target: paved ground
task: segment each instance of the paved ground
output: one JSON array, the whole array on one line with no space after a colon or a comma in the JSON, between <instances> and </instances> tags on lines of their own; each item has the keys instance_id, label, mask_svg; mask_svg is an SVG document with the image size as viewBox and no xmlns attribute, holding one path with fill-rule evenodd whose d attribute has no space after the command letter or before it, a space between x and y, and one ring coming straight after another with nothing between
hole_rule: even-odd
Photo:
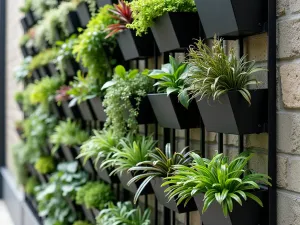
<instances>
[{"instance_id":1,"label":"paved ground","mask_svg":"<svg viewBox=\"0 0 300 225\"><path fill-rule=\"evenodd\" d=\"M8 211L4 202L2 201L0 201L0 225L14 225L11 219Z\"/></svg>"}]
</instances>

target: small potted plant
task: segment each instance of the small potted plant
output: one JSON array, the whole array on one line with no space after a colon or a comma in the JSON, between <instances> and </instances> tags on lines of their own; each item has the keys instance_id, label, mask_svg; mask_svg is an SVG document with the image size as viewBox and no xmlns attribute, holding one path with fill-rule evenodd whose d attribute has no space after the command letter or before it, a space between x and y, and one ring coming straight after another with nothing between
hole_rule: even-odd
<instances>
[{"instance_id":1,"label":"small potted plant","mask_svg":"<svg viewBox=\"0 0 300 225\"><path fill-rule=\"evenodd\" d=\"M175 166L175 171L174 175L168 177L163 185L171 185L166 192L168 192L169 199L175 198L186 204L194 198L201 215L201 219L204 224L216 225L223 224L235 225L240 224L254 225L261 224L262 207L268 190L260 187L260 185L271 185L269 181L270 177L264 174L254 173L246 169L248 163L252 156L249 152L244 152L230 161L227 157L222 154L215 155L212 160L202 158L198 155L191 153L194 160L191 167L180 165Z\"/></svg>"},{"instance_id":2,"label":"small potted plant","mask_svg":"<svg viewBox=\"0 0 300 225\"><path fill-rule=\"evenodd\" d=\"M129 186L128 182L136 175L142 171L138 171L138 173L134 173L128 170L131 168L142 162L149 160L149 154L154 150L156 143L151 136L147 137L139 135L128 134L127 137L121 139L118 147L113 149L114 153L111 157L104 160L101 166L105 168L108 167L115 167L111 174L117 173L124 188L128 190L133 193L135 193L141 189L141 192L139 192L139 195L150 194L148 193L153 193L151 185L147 184L140 188L142 183L143 183L144 179L141 179L136 182L132 182Z\"/></svg>"},{"instance_id":3,"label":"small potted plant","mask_svg":"<svg viewBox=\"0 0 300 225\"><path fill-rule=\"evenodd\" d=\"M200 124L200 116L196 101L193 99L189 104L189 97L186 90L184 90L184 82L185 74L189 66L185 63L180 63L171 56L169 58L170 63L163 65L161 70L153 70L148 76L159 81L153 85L158 87L157 91L160 92L155 94L148 94L150 102L159 124L163 127L177 129L199 128Z\"/></svg>"},{"instance_id":4,"label":"small potted plant","mask_svg":"<svg viewBox=\"0 0 300 225\"><path fill-rule=\"evenodd\" d=\"M42 156L35 162L34 166L37 171L38 172L43 175L49 174L55 170L56 168L54 160L51 156Z\"/></svg>"},{"instance_id":5,"label":"small potted plant","mask_svg":"<svg viewBox=\"0 0 300 225\"><path fill-rule=\"evenodd\" d=\"M216 0L208 1L210 0L195 0L200 18L207 38L211 38L215 35L223 37L236 38L242 36L247 36L256 34L262 32L264 28L264 24L267 20L267 16L266 12L267 6L267 1L263 1L257 0L253 1L241 0L243 1L232 0L228 1Z\"/></svg>"},{"instance_id":6,"label":"small potted plant","mask_svg":"<svg viewBox=\"0 0 300 225\"><path fill-rule=\"evenodd\" d=\"M88 139L89 135L87 132L81 129L79 124L68 119L67 121L60 121L60 122L55 128L53 133L50 137L50 143L54 145L52 149L52 153L54 153L61 147L64 154L65 158L67 161L71 161L75 160L79 151L79 149L78 145L80 145L85 141Z\"/></svg>"},{"instance_id":7,"label":"small potted plant","mask_svg":"<svg viewBox=\"0 0 300 225\"><path fill-rule=\"evenodd\" d=\"M138 36L147 32L147 30L151 27L152 32L159 49L162 52L184 49L193 43L193 39L200 37L200 25L199 18L196 12L196 8L194 0L161 1L159 0L132 0L129 4L133 12L132 14L133 22L127 26L130 28L136 30Z\"/></svg>"},{"instance_id":8,"label":"small potted plant","mask_svg":"<svg viewBox=\"0 0 300 225\"><path fill-rule=\"evenodd\" d=\"M196 204L192 199L187 205L181 204L177 204L177 199L168 200L164 192L169 188L167 185L161 187L163 183L163 179L171 175L174 171L174 165L188 165L192 162L192 158L190 155L191 151L186 153L186 147L181 152L171 153L170 144L166 145L166 153L157 148L154 152L149 153L149 160L144 161L139 163L135 166L129 169L129 171L134 172L142 172L138 174L129 181L128 184L129 185L142 179L144 179L143 183L140 186L135 195L134 199L135 203L143 189L150 181L157 199L161 204L170 209L176 212L181 213L188 212L196 210Z\"/></svg>"},{"instance_id":9,"label":"small potted plant","mask_svg":"<svg viewBox=\"0 0 300 225\"><path fill-rule=\"evenodd\" d=\"M196 98L199 110L207 131L212 132L236 134L248 134L265 132L265 125L267 122L267 97L268 93L266 89L249 90L249 85L253 85L257 86L259 83L253 76L258 72L266 70L256 67L254 61L246 61L246 56L242 56L240 60L236 57L233 49L231 49L229 55L226 54L221 40L215 39L211 49L200 40L194 46L190 48L188 60L190 64L188 74L185 80L186 89L194 99Z\"/></svg>"},{"instance_id":10,"label":"small potted plant","mask_svg":"<svg viewBox=\"0 0 300 225\"><path fill-rule=\"evenodd\" d=\"M93 160L95 167L99 177L106 182L111 184L115 183L119 183L119 178L115 175L110 175L113 169L109 167L105 168L100 168L101 164L102 164L103 160L111 158L113 153L113 149L117 147L118 141L112 130L104 130L98 131L94 130L94 136L92 136L85 142L81 145L80 150L80 154L76 157L82 159L84 164L89 160Z\"/></svg>"},{"instance_id":11,"label":"small potted plant","mask_svg":"<svg viewBox=\"0 0 300 225\"><path fill-rule=\"evenodd\" d=\"M150 57L154 55L154 50L156 46L151 31L148 30L148 33L140 37L136 35L135 31L131 30L127 26L133 22L132 13L129 5L122 0L119 0L119 5L114 4L114 9L109 9L112 14L112 18L117 19L117 23L110 24L107 29L110 33L105 37L108 38L116 34L117 41L125 60L129 60L147 57Z\"/></svg>"},{"instance_id":12,"label":"small potted plant","mask_svg":"<svg viewBox=\"0 0 300 225\"><path fill-rule=\"evenodd\" d=\"M147 96L153 89L153 84L151 78L147 77L148 71L146 70L142 73L135 69L135 70L126 71L124 67L119 65L115 69L115 74L112 80L104 84L105 85L101 88L106 91L103 103L107 116L106 125L111 127L117 137L124 137L127 131L137 132L138 124L147 124L154 123L156 120L151 105Z\"/></svg>"}]
</instances>

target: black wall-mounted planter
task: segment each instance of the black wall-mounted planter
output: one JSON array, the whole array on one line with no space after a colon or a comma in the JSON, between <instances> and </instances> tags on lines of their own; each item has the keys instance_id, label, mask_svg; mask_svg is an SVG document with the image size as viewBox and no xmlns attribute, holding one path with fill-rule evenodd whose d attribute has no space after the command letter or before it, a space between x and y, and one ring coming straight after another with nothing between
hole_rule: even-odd
<instances>
[{"instance_id":1,"label":"black wall-mounted planter","mask_svg":"<svg viewBox=\"0 0 300 225\"><path fill-rule=\"evenodd\" d=\"M160 186L164 183L163 179L159 177L156 177L151 180L151 184L157 200L163 205L168 208L178 213L182 213L196 211L197 209L196 203L195 202L192 198L186 206L184 206L184 202L178 205L177 206L177 202L173 199L169 200L166 196L165 190L170 186L166 186L162 187Z\"/></svg>"},{"instance_id":2,"label":"black wall-mounted planter","mask_svg":"<svg viewBox=\"0 0 300 225\"><path fill-rule=\"evenodd\" d=\"M28 26L27 22L26 17L25 17L21 19L21 24L24 31L26 33L30 27Z\"/></svg>"},{"instance_id":3,"label":"black wall-mounted planter","mask_svg":"<svg viewBox=\"0 0 300 225\"><path fill-rule=\"evenodd\" d=\"M75 148L64 145L61 145L61 147L64 157L67 160L65 161L71 162L75 160L76 160L77 154L77 150Z\"/></svg>"},{"instance_id":4,"label":"black wall-mounted planter","mask_svg":"<svg viewBox=\"0 0 300 225\"><path fill-rule=\"evenodd\" d=\"M250 0L252 1L244 0L195 0L195 1L203 28L207 38L212 38L215 34L222 37L230 37L228 38L243 36L247 36L259 33L263 31L265 20L267 13L267 0Z\"/></svg>"},{"instance_id":5,"label":"black wall-mounted planter","mask_svg":"<svg viewBox=\"0 0 300 225\"><path fill-rule=\"evenodd\" d=\"M81 115L82 115L83 120L88 121L92 121L94 120L94 116L92 111L91 106L90 106L88 101L84 101L79 104L78 105L79 110Z\"/></svg>"},{"instance_id":6,"label":"black wall-mounted planter","mask_svg":"<svg viewBox=\"0 0 300 225\"><path fill-rule=\"evenodd\" d=\"M81 118L81 115L77 105L72 106L74 107L69 107L69 101L63 101L62 103L62 107L64 111L64 114L68 117L72 119L76 119Z\"/></svg>"},{"instance_id":7,"label":"black wall-mounted planter","mask_svg":"<svg viewBox=\"0 0 300 225\"><path fill-rule=\"evenodd\" d=\"M53 63L49 63L47 66L49 72L49 76L52 76L57 74L57 70L55 64Z\"/></svg>"},{"instance_id":8,"label":"black wall-mounted planter","mask_svg":"<svg viewBox=\"0 0 300 225\"><path fill-rule=\"evenodd\" d=\"M71 35L75 33L78 33L78 29L80 26L80 21L78 16L77 11L73 11L69 12L69 13L67 17L67 29L69 33L69 35Z\"/></svg>"},{"instance_id":9,"label":"black wall-mounted planter","mask_svg":"<svg viewBox=\"0 0 300 225\"><path fill-rule=\"evenodd\" d=\"M80 22L80 26L83 28L85 28L88 23L89 22L91 18L91 13L90 15L88 4L85 2L81 2L77 7L77 14Z\"/></svg>"},{"instance_id":10,"label":"black wall-mounted planter","mask_svg":"<svg viewBox=\"0 0 300 225\"><path fill-rule=\"evenodd\" d=\"M95 175L95 171L92 161L90 159L85 162L84 161L84 157L82 157L79 159L80 163L80 164L85 171L89 174L93 176ZM76 153L76 159L77 157L80 153L80 147L76 146L77 147L72 147L75 149Z\"/></svg>"},{"instance_id":11,"label":"black wall-mounted planter","mask_svg":"<svg viewBox=\"0 0 300 225\"><path fill-rule=\"evenodd\" d=\"M47 66L43 66L39 68L38 69L40 76L41 77L43 77L50 76L50 72Z\"/></svg>"},{"instance_id":12,"label":"black wall-mounted planter","mask_svg":"<svg viewBox=\"0 0 300 225\"><path fill-rule=\"evenodd\" d=\"M160 51L160 52L164 52L178 50L183 50L187 49L190 45L194 43L196 39L199 39L200 29L200 24L199 17L196 13L180 12L173 12L171 13L167 13L157 19L154 24L151 28L153 35Z\"/></svg>"},{"instance_id":13,"label":"black wall-mounted planter","mask_svg":"<svg viewBox=\"0 0 300 225\"><path fill-rule=\"evenodd\" d=\"M41 77L39 72L40 71L36 69L36 71L35 69L32 73L32 77L36 80L39 80Z\"/></svg>"},{"instance_id":14,"label":"black wall-mounted planter","mask_svg":"<svg viewBox=\"0 0 300 225\"><path fill-rule=\"evenodd\" d=\"M20 46L22 54L24 58L28 56L26 45L21 45L23 46Z\"/></svg>"},{"instance_id":15,"label":"black wall-mounted planter","mask_svg":"<svg viewBox=\"0 0 300 225\"><path fill-rule=\"evenodd\" d=\"M132 173L124 171L122 174L118 174L120 181L123 187L127 190L134 194L135 194L140 186L144 180L145 179L142 179L128 186L127 184L134 176L133 177ZM153 191L152 187L150 183L148 183L141 193L141 195L152 194L153 192Z\"/></svg>"},{"instance_id":16,"label":"black wall-mounted planter","mask_svg":"<svg viewBox=\"0 0 300 225\"><path fill-rule=\"evenodd\" d=\"M105 122L107 118L107 116L105 112L104 113L104 108L102 104L102 101L100 97L96 97L92 99L90 99L88 100L94 115L95 115L96 120L103 122Z\"/></svg>"},{"instance_id":17,"label":"black wall-mounted planter","mask_svg":"<svg viewBox=\"0 0 300 225\"><path fill-rule=\"evenodd\" d=\"M50 104L50 108L52 113L57 117L61 119L65 117L65 115L63 109L61 105L60 106L58 105L57 104L55 101L52 101Z\"/></svg>"},{"instance_id":18,"label":"black wall-mounted planter","mask_svg":"<svg viewBox=\"0 0 300 225\"><path fill-rule=\"evenodd\" d=\"M260 133L265 132L265 125L267 124L268 100L268 89L259 89L257 90L250 90L251 96L251 105L245 100L239 92L235 91L231 91L221 96L218 101L214 101L211 99L204 98L203 100L197 102L199 110L207 131L212 132L232 134L245 134Z\"/></svg>"},{"instance_id":19,"label":"black wall-mounted planter","mask_svg":"<svg viewBox=\"0 0 300 225\"><path fill-rule=\"evenodd\" d=\"M104 181L110 184L116 184L120 183L119 177L116 175L115 174L110 176L109 175L112 171L112 169L101 169L100 167L102 162L100 159L96 165L96 170L99 178Z\"/></svg>"},{"instance_id":20,"label":"black wall-mounted planter","mask_svg":"<svg viewBox=\"0 0 300 225\"><path fill-rule=\"evenodd\" d=\"M37 52L36 51L34 47L26 47L27 51L27 55L29 56L33 56L36 55Z\"/></svg>"},{"instance_id":21,"label":"black wall-mounted planter","mask_svg":"<svg viewBox=\"0 0 300 225\"><path fill-rule=\"evenodd\" d=\"M32 27L35 23L35 19L34 15L32 11L30 11L26 13L25 16L28 27Z\"/></svg>"},{"instance_id":22,"label":"black wall-mounted planter","mask_svg":"<svg viewBox=\"0 0 300 225\"><path fill-rule=\"evenodd\" d=\"M88 69L81 64L83 63L79 63L79 65L80 69L83 74L87 74L88 73Z\"/></svg>"},{"instance_id":23,"label":"black wall-mounted planter","mask_svg":"<svg viewBox=\"0 0 300 225\"><path fill-rule=\"evenodd\" d=\"M78 63L73 59L67 59L65 63L66 69L65 67L66 72L65 70L67 76L70 77L76 76L77 72L79 69L80 68Z\"/></svg>"},{"instance_id":24,"label":"black wall-mounted planter","mask_svg":"<svg viewBox=\"0 0 300 225\"><path fill-rule=\"evenodd\" d=\"M149 124L156 123L157 121L154 113L150 102L148 96L144 96L146 97L143 97L140 103L138 111L139 112L137 118L136 117L138 124ZM131 96L131 102L132 106L136 107L136 101L133 96L132 98Z\"/></svg>"},{"instance_id":25,"label":"black wall-mounted planter","mask_svg":"<svg viewBox=\"0 0 300 225\"><path fill-rule=\"evenodd\" d=\"M265 209L263 208L254 201L248 197L248 200L243 202L242 206L233 200L233 212L228 214L227 218L224 216L223 211L221 206L218 202L214 201L209 207L206 212L202 213L204 203L203 200L204 196L205 195L201 194L194 197L198 209L201 215L201 219L204 225L252 225L265 224L261 222L263 222L268 215L268 214L264 212ZM267 190L260 190L253 193L261 199L265 207L267 207Z\"/></svg>"},{"instance_id":26,"label":"black wall-mounted planter","mask_svg":"<svg viewBox=\"0 0 300 225\"><path fill-rule=\"evenodd\" d=\"M99 8L100 8L108 4L112 5L113 4L117 4L118 2L118 0L96 0L97 6Z\"/></svg>"},{"instance_id":27,"label":"black wall-mounted planter","mask_svg":"<svg viewBox=\"0 0 300 225\"><path fill-rule=\"evenodd\" d=\"M87 220L92 223L95 223L95 217L92 211L92 210L86 208L86 206L82 205L81 207L84 215L86 219Z\"/></svg>"},{"instance_id":28,"label":"black wall-mounted planter","mask_svg":"<svg viewBox=\"0 0 300 225\"><path fill-rule=\"evenodd\" d=\"M125 60L129 60L143 58L150 57L154 55L154 40L152 32L149 30L147 34L142 36L143 37L137 36L136 37L135 31L128 29L125 30L117 34L117 40L122 53Z\"/></svg>"},{"instance_id":29,"label":"black wall-mounted planter","mask_svg":"<svg viewBox=\"0 0 300 225\"><path fill-rule=\"evenodd\" d=\"M176 94L172 94L168 96L165 92L160 94L148 94L148 97L152 106L153 110L158 122L162 127L175 129L179 129L200 128L200 114L195 100L191 101L188 110L179 102Z\"/></svg>"}]
</instances>

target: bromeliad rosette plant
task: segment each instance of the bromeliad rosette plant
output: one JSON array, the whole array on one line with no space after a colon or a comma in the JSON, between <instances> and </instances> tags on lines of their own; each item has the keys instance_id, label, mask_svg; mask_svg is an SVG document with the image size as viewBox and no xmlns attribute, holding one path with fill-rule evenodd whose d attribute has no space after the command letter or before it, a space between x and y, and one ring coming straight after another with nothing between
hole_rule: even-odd
<instances>
[{"instance_id":1,"label":"bromeliad rosette plant","mask_svg":"<svg viewBox=\"0 0 300 225\"><path fill-rule=\"evenodd\" d=\"M118 202L115 206L114 204L110 202L107 209L103 209L97 217L96 220L96 224L99 225L115 224L130 225L149 225L151 224L150 217L150 210L148 209L143 212L142 211L138 206L138 208L134 208L131 202Z\"/></svg>"},{"instance_id":2,"label":"bromeliad rosette plant","mask_svg":"<svg viewBox=\"0 0 300 225\"><path fill-rule=\"evenodd\" d=\"M256 67L254 61L246 61L246 56L242 56L239 60L236 56L233 49L231 49L229 55L227 55L223 46L222 45L222 41L215 38L213 42L212 48L208 47L201 39L194 46L189 49L188 63L190 64L188 75L185 81L187 87L186 90L194 97L198 97L202 99L205 97L217 100L223 95L230 91L238 91L245 99L251 105L251 96L248 90L248 85L257 85L260 83L252 76L258 72L264 71L264 69Z\"/></svg>"},{"instance_id":3,"label":"bromeliad rosette plant","mask_svg":"<svg viewBox=\"0 0 300 225\"><path fill-rule=\"evenodd\" d=\"M202 211L203 214L210 206L215 201L221 205L225 217L234 210L233 207L235 202L241 205L248 199L252 199L261 206L263 206L262 201L252 192L260 188L260 185L271 185L269 181L270 177L264 174L254 173L246 169L247 164L252 156L249 152L244 152L231 161L227 157L222 154L218 154L211 160L203 158L193 153L191 154L194 159L194 161L191 168L184 165L174 165L175 173L171 176L165 178L166 182L162 185L171 185L166 191L170 200L174 197L178 198L178 204L185 201L185 205L193 197L201 193L205 194L204 197L204 205Z\"/></svg>"},{"instance_id":4,"label":"bromeliad rosette plant","mask_svg":"<svg viewBox=\"0 0 300 225\"><path fill-rule=\"evenodd\" d=\"M103 103L107 116L106 127L110 127L113 131L117 137L124 137L125 133L130 131L135 132L138 127L137 117L139 113L139 107L143 97L144 97L153 90L152 80L147 76L148 70L141 73L136 69L127 72L123 66L120 65L115 68L115 74L112 81L107 82L101 89L106 89L106 94ZM137 102L133 105L131 100Z\"/></svg>"},{"instance_id":5,"label":"bromeliad rosette plant","mask_svg":"<svg viewBox=\"0 0 300 225\"><path fill-rule=\"evenodd\" d=\"M73 147L81 144L87 140L89 136L89 135L86 131L82 130L80 126L77 122L73 122L69 119L66 121L60 121L60 122L55 128L53 133L50 137L50 142L54 145L53 150L52 148L53 153L57 151L60 145L65 145L71 147Z\"/></svg>"},{"instance_id":6,"label":"bromeliad rosette plant","mask_svg":"<svg viewBox=\"0 0 300 225\"><path fill-rule=\"evenodd\" d=\"M189 102L189 97L186 90L184 88L184 81L188 68L188 64L184 63L180 63L177 61L171 56L169 56L169 61L170 63L162 65L162 66L161 70L153 70L148 76L152 78L158 80L158 81L153 85L158 87L157 91L159 92L166 93L169 95L173 93L178 95L178 98L180 102L184 107L188 108Z\"/></svg>"},{"instance_id":7,"label":"bromeliad rosette plant","mask_svg":"<svg viewBox=\"0 0 300 225\"><path fill-rule=\"evenodd\" d=\"M163 0L165 1L157 0L134 0L129 3L134 21L126 26L130 28L136 30L137 35L141 36L142 34L147 33L148 28L151 27L157 18L168 12L196 12L196 8L195 4L193 0Z\"/></svg>"},{"instance_id":8,"label":"bromeliad rosette plant","mask_svg":"<svg viewBox=\"0 0 300 225\"><path fill-rule=\"evenodd\" d=\"M187 148L184 148L181 152L177 152L172 155L169 143L166 148L166 153L165 153L157 147L154 152L149 152L149 159L143 162L138 163L137 165L129 169L129 171L136 172L140 172L133 178L128 182L128 185L141 179L145 179L137 191L134 198L134 202L137 202L139 196L145 187L150 181L156 177L165 178L171 175L174 171L173 165L189 165L192 161L192 157L190 156L191 152L186 152Z\"/></svg>"}]
</instances>

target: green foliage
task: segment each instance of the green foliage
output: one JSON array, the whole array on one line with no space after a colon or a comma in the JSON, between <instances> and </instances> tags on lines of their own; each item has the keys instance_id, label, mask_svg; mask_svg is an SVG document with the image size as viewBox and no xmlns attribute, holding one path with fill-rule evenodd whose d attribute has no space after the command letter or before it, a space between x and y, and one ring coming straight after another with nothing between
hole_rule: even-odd
<instances>
[{"instance_id":1,"label":"green foliage","mask_svg":"<svg viewBox=\"0 0 300 225\"><path fill-rule=\"evenodd\" d=\"M44 221L44 225L57 225L74 223L77 217L76 212L72 210L72 209L68 203L66 197L74 199L77 191L87 180L87 175L84 171L77 172L79 167L77 162L71 162L67 163L60 163L57 168L59 170L50 177L49 183L40 186L36 188L37 192L36 198L38 202L38 206L39 216L46 217Z\"/></svg>"},{"instance_id":2,"label":"green foliage","mask_svg":"<svg viewBox=\"0 0 300 225\"><path fill-rule=\"evenodd\" d=\"M53 100L56 94L56 92L60 87L63 83L62 79L59 77L50 77L46 76L40 80L36 80L34 84L29 87L31 88L30 95L30 100L31 104L35 105L40 104L46 109L49 107L49 102Z\"/></svg>"},{"instance_id":3,"label":"green foliage","mask_svg":"<svg viewBox=\"0 0 300 225\"><path fill-rule=\"evenodd\" d=\"M180 152L171 153L170 144L168 144L166 148L166 153L157 148L156 147L155 152L149 152L149 160L144 161L137 164L138 165L133 167L128 171L140 172L128 182L128 185L139 180L144 179L143 183L139 187L134 198L134 202L137 201L140 194L148 183L155 177L159 177L166 178L174 172L173 165L188 165L192 162L191 151L186 153L186 147Z\"/></svg>"},{"instance_id":4,"label":"green foliage","mask_svg":"<svg viewBox=\"0 0 300 225\"><path fill-rule=\"evenodd\" d=\"M195 97L200 97L201 100L204 97L213 98L213 100L218 100L220 96L230 91L236 91L240 92L247 102L251 105L251 96L247 88L249 84L258 85L259 83L252 75L263 70L263 69L255 67L255 61L246 61L246 55L238 59L232 48L228 56L222 44L222 40L218 40L214 38L212 49L200 40L194 45L196 46L190 48L188 61L191 65L185 82L187 86L187 90Z\"/></svg>"},{"instance_id":5,"label":"green foliage","mask_svg":"<svg viewBox=\"0 0 300 225\"><path fill-rule=\"evenodd\" d=\"M168 93L166 94L169 95L175 92L178 96L180 103L187 108L188 108L189 102L189 97L186 90L184 90L184 81L186 73L188 69L188 65L185 63L180 63L177 61L171 56L169 56L169 59L170 63L162 65L162 66L161 70L153 70L148 76L159 81L154 84L154 86L158 86L158 92Z\"/></svg>"},{"instance_id":6,"label":"green foliage","mask_svg":"<svg viewBox=\"0 0 300 225\"><path fill-rule=\"evenodd\" d=\"M246 168L248 163L252 156L249 152L244 152L230 162L228 158L222 154L218 154L211 160L202 158L198 155L191 153L194 160L191 168L184 165L177 165L173 167L176 169L175 175L165 178L167 180L163 185L169 184L171 186L166 190L170 199L177 196L178 200L178 204L184 201L186 203L194 196L200 193L205 193L204 200L204 206L202 212L204 213L211 204L216 201L222 206L224 215L227 216L229 212L233 212L233 201L235 201L242 206L242 200L247 201L248 197L263 207L261 200L251 192L260 188L258 184L272 185L269 182L270 177L264 174L253 173L249 173Z\"/></svg>"},{"instance_id":7,"label":"green foliage","mask_svg":"<svg viewBox=\"0 0 300 225\"><path fill-rule=\"evenodd\" d=\"M130 134L126 137L121 139L118 148L113 148L114 153L111 157L104 160L101 167L115 167L111 174L118 173L127 172L130 168L134 167L139 163L149 160L149 153L153 152L155 148L157 142L153 140L153 137L151 136L146 137L142 135L134 135Z\"/></svg>"},{"instance_id":8,"label":"green foliage","mask_svg":"<svg viewBox=\"0 0 300 225\"><path fill-rule=\"evenodd\" d=\"M165 1L159 0L134 0L130 2L131 9L133 12L133 19L134 19L132 23L126 26L132 29L136 29L137 35L141 36L142 34L147 33L147 29L152 26L156 18L160 17L168 12L195 12L196 10L194 0L163 0Z\"/></svg>"},{"instance_id":9,"label":"green foliage","mask_svg":"<svg viewBox=\"0 0 300 225\"><path fill-rule=\"evenodd\" d=\"M106 93L105 98L103 102L107 116L106 127L110 126L113 131L117 137L124 137L126 132L135 132L138 127L138 123L136 117L138 116L139 106L143 97L144 97L153 90L152 80L147 76L147 71L140 73L136 70L126 71L124 67L119 65L115 69L115 74L112 81L107 82L102 89L106 89ZM131 101L137 102L133 105Z\"/></svg>"},{"instance_id":10,"label":"green foliage","mask_svg":"<svg viewBox=\"0 0 300 225\"><path fill-rule=\"evenodd\" d=\"M55 128L53 133L50 137L50 142L55 145L52 151L54 151L54 152L58 149L59 145L66 145L72 147L78 145L80 145L89 138L89 134L85 131L81 129L80 124L76 122L72 122L69 118L67 121L60 121L60 122Z\"/></svg>"},{"instance_id":11,"label":"green foliage","mask_svg":"<svg viewBox=\"0 0 300 225\"><path fill-rule=\"evenodd\" d=\"M102 182L89 182L83 186L77 191L76 198L76 203L79 204L83 204L88 208L95 208L101 210L105 208L108 202L114 201L115 199L114 193L113 193L111 188L109 185Z\"/></svg>"},{"instance_id":12,"label":"green foliage","mask_svg":"<svg viewBox=\"0 0 300 225\"><path fill-rule=\"evenodd\" d=\"M72 224L74 225L93 225L89 223L90 222L82 221L77 221Z\"/></svg>"},{"instance_id":13,"label":"green foliage","mask_svg":"<svg viewBox=\"0 0 300 225\"><path fill-rule=\"evenodd\" d=\"M150 220L150 210L148 209L143 212L145 213L142 213L142 211L139 207L135 209L132 204L131 202L118 202L117 205L112 204L114 203L109 203L107 209L103 209L100 213L96 219L97 223L95 224L100 225L114 224L131 225L150 225L151 221Z\"/></svg>"},{"instance_id":14,"label":"green foliage","mask_svg":"<svg viewBox=\"0 0 300 225\"><path fill-rule=\"evenodd\" d=\"M46 65L56 59L58 52L59 51L55 48L51 48L53 49L48 49L41 52L37 55L33 57L28 67L29 70L32 71L38 68Z\"/></svg>"},{"instance_id":15,"label":"green foliage","mask_svg":"<svg viewBox=\"0 0 300 225\"><path fill-rule=\"evenodd\" d=\"M94 136L90 137L87 141L82 144L80 148L81 149L80 153L77 158L81 158L84 157L84 160L85 164L88 159L95 158L95 165L97 165L100 159L101 160L110 158L113 153L113 148L117 147L118 143L118 139L117 138L111 130L104 130L106 129L99 131L94 130Z\"/></svg>"},{"instance_id":16,"label":"green foliage","mask_svg":"<svg viewBox=\"0 0 300 225\"><path fill-rule=\"evenodd\" d=\"M30 11L32 4L32 0L25 0L25 4L21 7L20 6L20 11L24 13L28 13Z\"/></svg>"},{"instance_id":17,"label":"green foliage","mask_svg":"<svg viewBox=\"0 0 300 225\"><path fill-rule=\"evenodd\" d=\"M16 68L14 72L14 76L17 82L22 82L28 77L30 73L29 68L29 66L32 60L32 58L33 57L29 56L25 58L21 64L21 65Z\"/></svg>"},{"instance_id":18,"label":"green foliage","mask_svg":"<svg viewBox=\"0 0 300 225\"><path fill-rule=\"evenodd\" d=\"M95 16L97 11L97 7L96 0L81 0L82 2L86 2L88 5L90 13L91 11L92 16Z\"/></svg>"},{"instance_id":19,"label":"green foliage","mask_svg":"<svg viewBox=\"0 0 300 225\"><path fill-rule=\"evenodd\" d=\"M42 17L46 11L47 11L52 8L56 7L58 5L58 1L56 0L31 0L32 10L33 10L35 15L39 17Z\"/></svg>"},{"instance_id":20,"label":"green foliage","mask_svg":"<svg viewBox=\"0 0 300 225\"><path fill-rule=\"evenodd\" d=\"M34 85L35 84L31 83L26 86L26 89L21 92L17 92L15 95L15 99L17 102L18 103L22 105L22 109L26 115L32 113L33 109L34 109L33 105L30 100L31 93L34 86Z\"/></svg>"},{"instance_id":21,"label":"green foliage","mask_svg":"<svg viewBox=\"0 0 300 225\"><path fill-rule=\"evenodd\" d=\"M36 192L35 191L35 187L39 185L39 184L38 180L34 177L29 177L26 182L25 189L25 193L31 196L35 196Z\"/></svg>"},{"instance_id":22,"label":"green foliage","mask_svg":"<svg viewBox=\"0 0 300 225\"><path fill-rule=\"evenodd\" d=\"M104 52L104 47L111 51L113 50L116 44L114 39L105 39L106 34L104 30L110 24L114 23L114 19L111 18L109 11L112 7L111 5L107 5L100 9L99 13L90 20L88 24L86 29L79 35L75 45L74 44L73 52L76 56L77 61L82 62L83 66L87 68L89 72L89 76L92 76L99 80L98 82L101 86L106 82L107 78L111 76L111 65L113 65L113 60L108 58L109 56Z\"/></svg>"},{"instance_id":23,"label":"green foliage","mask_svg":"<svg viewBox=\"0 0 300 225\"><path fill-rule=\"evenodd\" d=\"M42 174L48 174L54 171L55 170L55 166L54 159L50 156L41 156L36 162L34 166L37 171Z\"/></svg>"},{"instance_id":24,"label":"green foliage","mask_svg":"<svg viewBox=\"0 0 300 225\"><path fill-rule=\"evenodd\" d=\"M22 104L24 100L24 97L23 92L19 91L21 92L16 92L14 97L16 102Z\"/></svg>"},{"instance_id":25,"label":"green foliage","mask_svg":"<svg viewBox=\"0 0 300 225\"><path fill-rule=\"evenodd\" d=\"M19 44L21 46L27 45L25 44L31 39L29 34L27 33L23 35L22 36L20 39Z\"/></svg>"},{"instance_id":26,"label":"green foliage","mask_svg":"<svg viewBox=\"0 0 300 225\"><path fill-rule=\"evenodd\" d=\"M25 185L28 177L28 172L23 155L24 154L19 154L27 150L27 149L24 143L22 142L20 142L12 147L13 159L14 166L16 174L16 176L18 184Z\"/></svg>"},{"instance_id":27,"label":"green foliage","mask_svg":"<svg viewBox=\"0 0 300 225\"><path fill-rule=\"evenodd\" d=\"M77 103L79 104L82 102L88 100L86 99L91 99L97 96L101 96L101 87L102 85L98 83L99 80L94 78L93 76L85 76L79 71L77 76L74 81L70 82L70 89L67 93L71 96L72 99L69 105L69 106L73 106Z\"/></svg>"}]
</instances>

